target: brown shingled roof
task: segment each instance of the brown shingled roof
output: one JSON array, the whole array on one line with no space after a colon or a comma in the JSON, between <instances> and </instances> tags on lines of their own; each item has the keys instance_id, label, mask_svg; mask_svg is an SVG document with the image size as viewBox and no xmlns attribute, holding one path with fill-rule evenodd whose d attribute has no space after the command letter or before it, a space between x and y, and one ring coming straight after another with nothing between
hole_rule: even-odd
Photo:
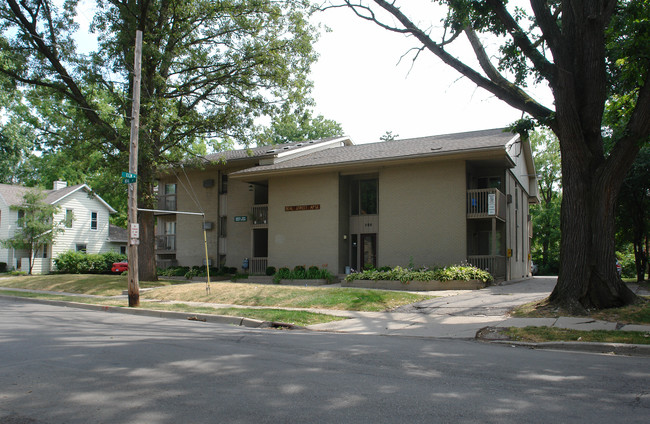
<instances>
[{"instance_id":1,"label":"brown shingled roof","mask_svg":"<svg viewBox=\"0 0 650 424\"><path fill-rule=\"evenodd\" d=\"M505 145L516 136L501 129L494 129L407 139L331 148L303 156L270 165L253 167L233 173L233 175L246 175L258 173L292 169L359 163L386 160L403 159L461 152L465 152L490 149L505 149Z\"/></svg>"}]
</instances>

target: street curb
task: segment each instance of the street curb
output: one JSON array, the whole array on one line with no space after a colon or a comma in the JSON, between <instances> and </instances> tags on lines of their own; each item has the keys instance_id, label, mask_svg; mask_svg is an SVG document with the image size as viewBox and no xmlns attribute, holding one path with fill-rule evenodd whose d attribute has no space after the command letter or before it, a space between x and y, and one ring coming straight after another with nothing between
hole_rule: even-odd
<instances>
[{"instance_id":1,"label":"street curb","mask_svg":"<svg viewBox=\"0 0 650 424\"><path fill-rule=\"evenodd\" d=\"M53 300L29 298L13 296L0 295L0 299L10 300L17 302L26 302L59 306L98 311L162 318L183 319L187 320L213 323L226 324L251 328L273 328L296 329L306 329L303 327L286 323L270 321L265 321L249 318L232 316L183 312L161 311L138 308L129 308L113 306L97 305L66 301Z\"/></svg>"},{"instance_id":2,"label":"street curb","mask_svg":"<svg viewBox=\"0 0 650 424\"><path fill-rule=\"evenodd\" d=\"M610 343L580 342L544 342L540 343L497 340L476 339L483 342L524 347L532 349L562 350L587 352L592 353L609 354L631 356L650 357L650 345Z\"/></svg>"}]
</instances>

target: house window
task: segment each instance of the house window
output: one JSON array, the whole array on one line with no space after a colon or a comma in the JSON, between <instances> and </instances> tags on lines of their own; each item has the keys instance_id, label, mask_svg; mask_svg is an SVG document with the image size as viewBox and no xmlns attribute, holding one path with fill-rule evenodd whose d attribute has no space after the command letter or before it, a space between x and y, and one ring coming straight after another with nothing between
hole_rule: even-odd
<instances>
[{"instance_id":1,"label":"house window","mask_svg":"<svg viewBox=\"0 0 650 424\"><path fill-rule=\"evenodd\" d=\"M221 177L220 190L220 194L226 194L228 190L228 176L226 175L222 175Z\"/></svg>"},{"instance_id":2,"label":"house window","mask_svg":"<svg viewBox=\"0 0 650 424\"><path fill-rule=\"evenodd\" d=\"M76 250L77 252L81 252L86 253L87 251L87 245L85 244L76 244Z\"/></svg>"},{"instance_id":3,"label":"house window","mask_svg":"<svg viewBox=\"0 0 650 424\"><path fill-rule=\"evenodd\" d=\"M23 228L23 224L25 219L25 211L23 210L18 210L17 213L18 218L16 223L16 227L19 228Z\"/></svg>"},{"instance_id":4,"label":"house window","mask_svg":"<svg viewBox=\"0 0 650 424\"><path fill-rule=\"evenodd\" d=\"M227 233L226 228L227 230L227 217L225 216L223 216L219 218L219 237L226 237Z\"/></svg>"},{"instance_id":5,"label":"house window","mask_svg":"<svg viewBox=\"0 0 650 424\"><path fill-rule=\"evenodd\" d=\"M501 190L502 183L501 178L502 177L479 177L477 183L477 188L480 189L495 188L499 190Z\"/></svg>"},{"instance_id":6,"label":"house window","mask_svg":"<svg viewBox=\"0 0 650 424\"><path fill-rule=\"evenodd\" d=\"M165 204L164 206L166 210L172 211L176 210L176 183L171 183L169 184L165 184Z\"/></svg>"},{"instance_id":7,"label":"house window","mask_svg":"<svg viewBox=\"0 0 650 424\"><path fill-rule=\"evenodd\" d=\"M44 259L46 259L48 256L48 245L44 245L42 248L42 253L41 257Z\"/></svg>"},{"instance_id":8,"label":"house window","mask_svg":"<svg viewBox=\"0 0 650 424\"><path fill-rule=\"evenodd\" d=\"M91 212L91 230L97 230L98 228L98 213L96 212Z\"/></svg>"},{"instance_id":9,"label":"house window","mask_svg":"<svg viewBox=\"0 0 650 424\"><path fill-rule=\"evenodd\" d=\"M72 228L73 216L73 210L71 209L66 209L65 220L65 227L68 228Z\"/></svg>"},{"instance_id":10,"label":"house window","mask_svg":"<svg viewBox=\"0 0 650 424\"><path fill-rule=\"evenodd\" d=\"M124 254L123 255L127 254L127 246L120 246L120 254Z\"/></svg>"},{"instance_id":11,"label":"house window","mask_svg":"<svg viewBox=\"0 0 650 424\"><path fill-rule=\"evenodd\" d=\"M376 215L378 212L378 179L371 179L369 180L353 180L351 183L351 215Z\"/></svg>"}]
</instances>

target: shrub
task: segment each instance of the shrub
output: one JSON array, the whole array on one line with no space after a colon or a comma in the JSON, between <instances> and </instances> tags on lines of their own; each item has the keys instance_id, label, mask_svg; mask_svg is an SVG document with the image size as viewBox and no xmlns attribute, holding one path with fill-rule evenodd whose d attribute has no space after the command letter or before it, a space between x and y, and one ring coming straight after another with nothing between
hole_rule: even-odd
<instances>
[{"instance_id":1,"label":"shrub","mask_svg":"<svg viewBox=\"0 0 650 424\"><path fill-rule=\"evenodd\" d=\"M112 263L124 261L127 259L126 255L120 254L113 252L109 252L98 254L88 254L83 252L69 251L61 254L53 260L58 272L72 274L91 273L95 274L104 273L111 273Z\"/></svg>"},{"instance_id":2,"label":"shrub","mask_svg":"<svg viewBox=\"0 0 650 424\"><path fill-rule=\"evenodd\" d=\"M188 267L175 266L173 267L169 267L166 269L159 272L159 275L164 276L183 276L191 269Z\"/></svg>"},{"instance_id":3,"label":"shrub","mask_svg":"<svg viewBox=\"0 0 650 424\"><path fill-rule=\"evenodd\" d=\"M305 279L324 279L331 283L334 279L334 275L326 269L320 269L316 266L312 266L306 271L304 266L295 266L293 271L286 267L280 268L275 274L273 279L274 283L278 283L284 279L288 280Z\"/></svg>"},{"instance_id":4,"label":"shrub","mask_svg":"<svg viewBox=\"0 0 650 424\"><path fill-rule=\"evenodd\" d=\"M398 266L388 271L370 270L350 274L346 277L346 281L361 280L385 280L400 281L405 284L411 281L445 281L458 280L467 281L476 279L486 283L492 281L493 277L488 272L472 266L452 266L444 268L415 270L407 269Z\"/></svg>"},{"instance_id":5,"label":"shrub","mask_svg":"<svg viewBox=\"0 0 650 424\"><path fill-rule=\"evenodd\" d=\"M0 262L0 272L7 272L7 263L3 262Z\"/></svg>"},{"instance_id":6,"label":"shrub","mask_svg":"<svg viewBox=\"0 0 650 424\"><path fill-rule=\"evenodd\" d=\"M272 266L267 266L265 273L268 276L273 276L276 272L276 268Z\"/></svg>"}]
</instances>

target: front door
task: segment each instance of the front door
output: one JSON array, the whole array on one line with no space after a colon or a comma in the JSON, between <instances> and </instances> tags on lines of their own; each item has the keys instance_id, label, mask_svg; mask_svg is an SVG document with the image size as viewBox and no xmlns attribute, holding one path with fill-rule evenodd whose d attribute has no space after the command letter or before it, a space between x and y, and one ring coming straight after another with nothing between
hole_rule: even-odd
<instances>
[{"instance_id":1,"label":"front door","mask_svg":"<svg viewBox=\"0 0 650 424\"><path fill-rule=\"evenodd\" d=\"M377 254L376 250L377 244L376 242L377 236L376 232L372 234L361 234L361 263L362 269L366 269L370 267L375 268L377 267Z\"/></svg>"}]
</instances>

